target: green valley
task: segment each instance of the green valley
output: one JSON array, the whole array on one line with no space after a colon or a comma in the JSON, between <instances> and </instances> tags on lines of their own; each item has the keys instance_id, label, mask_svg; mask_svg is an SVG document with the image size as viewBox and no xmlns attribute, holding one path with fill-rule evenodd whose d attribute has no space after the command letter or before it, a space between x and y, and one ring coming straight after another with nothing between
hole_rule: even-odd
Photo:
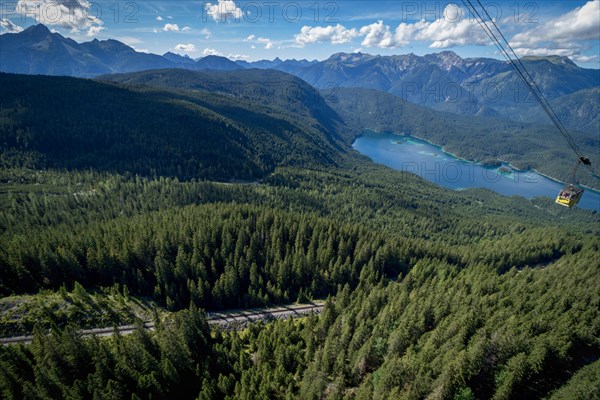
<instances>
[{"instance_id":1,"label":"green valley","mask_svg":"<svg viewBox=\"0 0 600 400\"><path fill-rule=\"evenodd\" d=\"M429 111L377 92L360 89L340 89L335 99L323 95L299 79L281 72L252 70L225 72L161 70L102 77L98 80L1 74L0 129L3 168L0 177L0 285L3 335L34 330L33 344L0 347L0 392L5 399L36 398L329 399L445 399L574 398L573 392L597 396L600 325L600 217L597 212L557 207L551 200L504 197L487 190L450 191L411 175L374 164L349 147L362 127L418 133L472 158L515 156L514 162L531 162L548 173L550 144L541 130L513 123L489 127L489 119L470 119ZM327 299L322 315L255 324L240 332L209 328L205 311L305 302L317 298ZM133 334L85 338L77 333L82 328L137 323L141 326ZM504 144L485 145L487 138L505 132ZM155 319L156 331L143 330L141 319ZM451 148L450 136L460 137L461 147ZM598 150L592 138L586 148ZM548 148L536 150L543 140Z\"/></svg>"}]
</instances>

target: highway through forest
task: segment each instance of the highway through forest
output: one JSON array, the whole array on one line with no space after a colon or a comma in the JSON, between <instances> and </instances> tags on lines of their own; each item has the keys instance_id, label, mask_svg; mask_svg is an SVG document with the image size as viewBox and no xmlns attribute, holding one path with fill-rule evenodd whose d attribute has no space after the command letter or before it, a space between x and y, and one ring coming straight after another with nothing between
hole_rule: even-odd
<instances>
[{"instance_id":1,"label":"highway through forest","mask_svg":"<svg viewBox=\"0 0 600 400\"><path fill-rule=\"evenodd\" d=\"M242 329L252 322L279 319L296 318L312 314L317 314L321 312L323 308L323 303L316 303L312 304L283 306L274 308L268 308L211 312L207 312L207 321L209 325L225 329ZM98 337L112 336L115 332L124 335L133 333L137 328L135 325L123 325L116 327L110 327L87 329L79 331L82 336L100 336ZM21 343L26 344L30 344L33 339L33 335L23 335L10 337L0 338L0 344L4 345L17 344ZM154 330L154 322L144 322L143 327L148 330Z\"/></svg>"}]
</instances>

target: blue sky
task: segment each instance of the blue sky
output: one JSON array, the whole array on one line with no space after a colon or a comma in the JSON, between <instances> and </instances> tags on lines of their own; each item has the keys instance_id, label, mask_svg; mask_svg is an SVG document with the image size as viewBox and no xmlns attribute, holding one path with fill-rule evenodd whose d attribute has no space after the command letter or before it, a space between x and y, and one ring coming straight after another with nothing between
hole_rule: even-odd
<instances>
[{"instance_id":1,"label":"blue sky","mask_svg":"<svg viewBox=\"0 0 600 400\"><path fill-rule=\"evenodd\" d=\"M324 59L337 52L358 52L386 55L412 53L420 55L451 49L463 57L500 57L479 26L468 14L462 2L416 1L245 1L222 0L196 1L145 1L23 0L9 2L2 0L0 23L2 33L15 32L39 22L45 23L48 27L79 42L97 39L118 39L138 50L160 54L171 51L196 58L211 54L223 55L235 59L257 60L275 58ZM555 54L568 56L583 67L600 68L600 1L564 1L483 1L519 55L542 55Z\"/></svg>"}]
</instances>

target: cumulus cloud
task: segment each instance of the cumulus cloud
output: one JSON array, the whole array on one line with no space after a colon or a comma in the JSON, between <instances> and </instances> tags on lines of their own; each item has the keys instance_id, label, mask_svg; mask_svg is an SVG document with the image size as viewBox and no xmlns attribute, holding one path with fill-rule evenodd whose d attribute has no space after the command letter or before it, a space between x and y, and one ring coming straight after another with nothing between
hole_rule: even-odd
<instances>
[{"instance_id":1,"label":"cumulus cloud","mask_svg":"<svg viewBox=\"0 0 600 400\"><path fill-rule=\"evenodd\" d=\"M430 48L445 48L464 45L486 45L491 43L475 19L464 18L464 11L453 3L447 5L443 11L443 16L433 21L422 20L414 23L400 23L392 34L392 30L381 22L361 28L361 34L366 34L362 45L366 47L402 47L407 45L412 41L428 42Z\"/></svg>"},{"instance_id":2,"label":"cumulus cloud","mask_svg":"<svg viewBox=\"0 0 600 400\"><path fill-rule=\"evenodd\" d=\"M584 5L532 29L515 35L511 40L511 44L517 47L522 47L537 44L541 42L546 42L565 43L570 44L575 41L582 40L600 40L600 1L590 1Z\"/></svg>"},{"instance_id":3,"label":"cumulus cloud","mask_svg":"<svg viewBox=\"0 0 600 400\"><path fill-rule=\"evenodd\" d=\"M194 53L198 51L196 48L194 44L189 43L187 44L177 44L174 49L176 51L186 53Z\"/></svg>"},{"instance_id":4,"label":"cumulus cloud","mask_svg":"<svg viewBox=\"0 0 600 400\"><path fill-rule=\"evenodd\" d=\"M428 42L430 48L444 48L461 45L489 45L489 40L476 21L463 17L464 13L462 9L456 5L451 3L444 9L442 17L433 21L422 20L414 23L400 23L395 30L381 20L357 29L349 29L339 24L335 26L319 27L304 26L299 34L295 35L296 44L302 46L318 42L329 42L333 44L340 44L347 43L358 37L363 37L361 47L397 48L406 46L413 41Z\"/></svg>"},{"instance_id":5,"label":"cumulus cloud","mask_svg":"<svg viewBox=\"0 0 600 400\"><path fill-rule=\"evenodd\" d=\"M230 54L226 57L232 60L237 60L248 59L249 57L248 55L234 54Z\"/></svg>"},{"instance_id":6,"label":"cumulus cloud","mask_svg":"<svg viewBox=\"0 0 600 400\"><path fill-rule=\"evenodd\" d=\"M88 30L86 34L88 36L94 36L96 35L103 30L107 29L106 28L101 26L91 26Z\"/></svg>"},{"instance_id":7,"label":"cumulus cloud","mask_svg":"<svg viewBox=\"0 0 600 400\"><path fill-rule=\"evenodd\" d=\"M200 34L204 36L207 40L208 39L212 36L212 32L206 28L203 28L200 32Z\"/></svg>"},{"instance_id":8,"label":"cumulus cloud","mask_svg":"<svg viewBox=\"0 0 600 400\"><path fill-rule=\"evenodd\" d=\"M192 29L188 26L184 26L181 30L182 31L189 31Z\"/></svg>"},{"instance_id":9,"label":"cumulus cloud","mask_svg":"<svg viewBox=\"0 0 600 400\"><path fill-rule=\"evenodd\" d=\"M356 29L348 29L342 25L338 24L335 26L318 27L302 26L300 33L295 35L295 41L297 45L304 47L305 45L320 42L330 42L334 44L341 44L350 42L360 34Z\"/></svg>"},{"instance_id":10,"label":"cumulus cloud","mask_svg":"<svg viewBox=\"0 0 600 400\"><path fill-rule=\"evenodd\" d=\"M213 55L216 56L224 56L223 54L215 49L209 48L205 48L202 53L205 56Z\"/></svg>"},{"instance_id":11,"label":"cumulus cloud","mask_svg":"<svg viewBox=\"0 0 600 400\"><path fill-rule=\"evenodd\" d=\"M156 19L158 21L162 21L165 19L163 17L159 16L157 16Z\"/></svg>"},{"instance_id":12,"label":"cumulus cloud","mask_svg":"<svg viewBox=\"0 0 600 400\"><path fill-rule=\"evenodd\" d=\"M82 29L89 29L90 27L104 25L98 16L102 14L98 4L89 2L86 0L19 0L16 7L17 12L23 15L32 16L36 21L50 26L57 25L63 28L69 29L73 32L77 32Z\"/></svg>"},{"instance_id":13,"label":"cumulus cloud","mask_svg":"<svg viewBox=\"0 0 600 400\"><path fill-rule=\"evenodd\" d=\"M391 31L389 25L384 25L382 20L375 23L365 26L360 29L359 34L365 36L361 45L367 47L378 47L383 48L400 47Z\"/></svg>"},{"instance_id":14,"label":"cumulus cloud","mask_svg":"<svg viewBox=\"0 0 600 400\"><path fill-rule=\"evenodd\" d=\"M168 23L164 25L163 30L164 31L179 31L179 28L177 24L170 24Z\"/></svg>"},{"instance_id":15,"label":"cumulus cloud","mask_svg":"<svg viewBox=\"0 0 600 400\"><path fill-rule=\"evenodd\" d=\"M137 52L145 53L149 54L150 53L148 49L143 48L139 48L132 46L131 47Z\"/></svg>"},{"instance_id":16,"label":"cumulus cloud","mask_svg":"<svg viewBox=\"0 0 600 400\"><path fill-rule=\"evenodd\" d=\"M10 19L9 19L4 18L0 19L0 27L2 31L10 33L17 33L23 31L23 28L13 23Z\"/></svg>"},{"instance_id":17,"label":"cumulus cloud","mask_svg":"<svg viewBox=\"0 0 600 400\"><path fill-rule=\"evenodd\" d=\"M598 55L587 56L583 55L574 55L570 57L570 58L577 62L584 63L588 63L598 59Z\"/></svg>"},{"instance_id":18,"label":"cumulus cloud","mask_svg":"<svg viewBox=\"0 0 600 400\"><path fill-rule=\"evenodd\" d=\"M553 55L570 57L575 55L575 50L571 48L552 48L541 47L537 48L519 48L515 49L515 53L519 56L546 56Z\"/></svg>"},{"instance_id":19,"label":"cumulus cloud","mask_svg":"<svg viewBox=\"0 0 600 400\"><path fill-rule=\"evenodd\" d=\"M248 55L236 54L228 54L227 56L215 49L209 48L205 48L202 52L203 56L216 56L225 57L232 60L237 60L246 59L250 57Z\"/></svg>"},{"instance_id":20,"label":"cumulus cloud","mask_svg":"<svg viewBox=\"0 0 600 400\"><path fill-rule=\"evenodd\" d=\"M265 49L273 49L276 43L282 43L280 42L272 41L271 39L264 37L256 37L256 35L252 34L248 36L242 40L246 42L251 42L263 44ZM251 48L256 48L256 46L252 45L251 44Z\"/></svg>"},{"instance_id":21,"label":"cumulus cloud","mask_svg":"<svg viewBox=\"0 0 600 400\"><path fill-rule=\"evenodd\" d=\"M477 22L467 19L463 19L458 22L452 22L442 18L430 23L425 23L421 22L420 25L415 25L414 39L422 41L431 41L430 48L445 48L464 45L477 45L481 46L490 44L489 39Z\"/></svg>"},{"instance_id":22,"label":"cumulus cloud","mask_svg":"<svg viewBox=\"0 0 600 400\"><path fill-rule=\"evenodd\" d=\"M220 21L224 22L230 19L234 19L239 20L243 16L243 12L237 5L235 1L229 0L218 0L218 3L209 3L205 4L205 9L206 13L216 21Z\"/></svg>"},{"instance_id":23,"label":"cumulus cloud","mask_svg":"<svg viewBox=\"0 0 600 400\"><path fill-rule=\"evenodd\" d=\"M597 56L586 56L581 54L584 49L582 41L591 40L600 40L600 1L589 1L584 5L574 9L533 29L521 32L513 36L510 42L518 56L529 55L559 55L566 56L583 63L592 61Z\"/></svg>"}]
</instances>

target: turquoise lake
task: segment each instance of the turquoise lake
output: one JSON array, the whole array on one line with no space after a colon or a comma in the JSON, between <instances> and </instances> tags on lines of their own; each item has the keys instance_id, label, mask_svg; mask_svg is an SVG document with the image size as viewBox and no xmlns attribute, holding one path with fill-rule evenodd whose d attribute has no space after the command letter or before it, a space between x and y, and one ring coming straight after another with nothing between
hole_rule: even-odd
<instances>
[{"instance_id":1,"label":"turquoise lake","mask_svg":"<svg viewBox=\"0 0 600 400\"><path fill-rule=\"evenodd\" d=\"M512 169L506 165L502 167L486 167L474 162L463 160L443 151L440 147L410 136L387 133L378 133L366 130L353 144L353 148L377 162L397 170L411 172L439 185L456 190L460 190L468 188L487 188L505 196L518 195L529 199L536 197L547 197L555 199L563 184L532 171L524 171ZM578 207L600 211L600 192L586 189Z\"/></svg>"}]
</instances>

